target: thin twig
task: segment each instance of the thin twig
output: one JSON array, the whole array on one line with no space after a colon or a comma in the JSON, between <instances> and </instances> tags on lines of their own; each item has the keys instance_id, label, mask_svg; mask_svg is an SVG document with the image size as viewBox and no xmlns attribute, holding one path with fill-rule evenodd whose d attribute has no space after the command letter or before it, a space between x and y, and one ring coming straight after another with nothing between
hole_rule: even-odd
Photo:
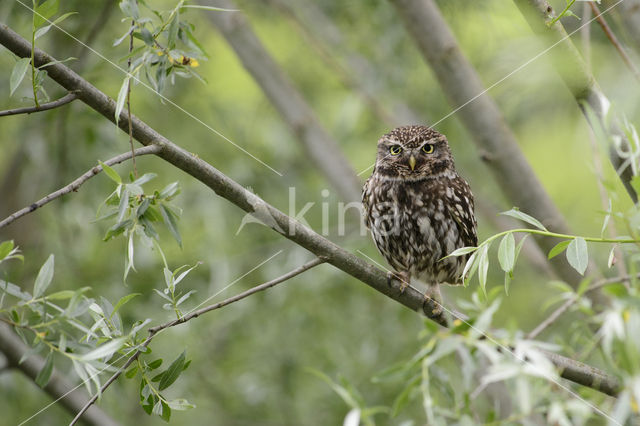
<instances>
[{"instance_id":1,"label":"thin twig","mask_svg":"<svg viewBox=\"0 0 640 426\"><path fill-rule=\"evenodd\" d=\"M19 108L2 111L0 111L0 117L13 115L24 114L29 114L42 111L53 109L67 104L77 99L77 95L74 93L68 93L60 99L42 104L38 106L26 107Z\"/></svg>"},{"instance_id":2,"label":"thin twig","mask_svg":"<svg viewBox=\"0 0 640 426\"><path fill-rule=\"evenodd\" d=\"M572 306L581 297L577 293L568 299L543 321L533 330L527 334L526 339L533 340L543 331L554 322ZM633 275L629 275L621 276L599 280L590 286L584 293L587 293L601 288L607 285L620 282L627 282L634 278L639 278L640 274Z\"/></svg>"},{"instance_id":3,"label":"thin twig","mask_svg":"<svg viewBox=\"0 0 640 426\"><path fill-rule=\"evenodd\" d=\"M277 278L259 285L222 301L197 310L183 317L149 329L149 334L145 340L134 353L102 386L99 392L94 395L78 413L68 426L73 426L79 420L82 415L97 399L119 376L124 371L133 363L146 348L154 337L163 330L181 324L185 323L203 314L223 307L288 280L314 267L326 262L326 259L319 257Z\"/></svg>"},{"instance_id":4,"label":"thin twig","mask_svg":"<svg viewBox=\"0 0 640 426\"><path fill-rule=\"evenodd\" d=\"M129 141L130 143L132 163L133 163L134 174L137 179L138 173L136 163L132 129L131 110L130 102L131 92L131 80L132 79L128 78L127 83L127 97L126 101L127 105L128 123ZM131 71L131 65L132 61L131 54L133 50L134 37L133 34L133 29L135 26L135 22L133 19L131 25L132 29L130 34L129 47L129 56L127 62L127 72L130 73Z\"/></svg>"},{"instance_id":5,"label":"thin twig","mask_svg":"<svg viewBox=\"0 0 640 426\"><path fill-rule=\"evenodd\" d=\"M43 206L51 201L71 192L75 192L82 184L102 171L102 167L98 164L69 184L48 195L27 207L15 212L0 222L0 229L8 225L23 216L30 213ZM135 155L140 155L157 154L162 149L156 145L150 145L148 146L139 148L135 151ZM109 166L121 163L132 157L132 152L126 152L110 159L104 162Z\"/></svg>"},{"instance_id":6,"label":"thin twig","mask_svg":"<svg viewBox=\"0 0 640 426\"><path fill-rule=\"evenodd\" d=\"M595 2L588 2L595 16L596 20L601 27L603 31L612 44L616 49L625 63L629 68L632 72L635 78L640 82L640 71L636 67L629 57L624 49L602 15L600 11Z\"/></svg>"}]
</instances>

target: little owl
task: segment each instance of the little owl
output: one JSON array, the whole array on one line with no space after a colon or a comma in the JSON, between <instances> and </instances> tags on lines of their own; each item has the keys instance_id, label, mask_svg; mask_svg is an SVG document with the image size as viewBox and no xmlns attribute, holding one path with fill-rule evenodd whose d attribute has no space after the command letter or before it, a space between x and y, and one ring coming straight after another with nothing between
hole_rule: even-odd
<instances>
[{"instance_id":1,"label":"little owl","mask_svg":"<svg viewBox=\"0 0 640 426\"><path fill-rule=\"evenodd\" d=\"M433 129L425 126L405 126L394 129L380 138L377 145L377 156L374 171L364 185L362 198L366 225L370 229L377 248L395 271L388 277L400 280L403 292L413 277L427 285L426 298L440 299L438 283L462 284L462 271L469 255L443 258L458 248L477 245L476 224L472 194L468 183L457 174L446 137Z\"/></svg>"}]
</instances>

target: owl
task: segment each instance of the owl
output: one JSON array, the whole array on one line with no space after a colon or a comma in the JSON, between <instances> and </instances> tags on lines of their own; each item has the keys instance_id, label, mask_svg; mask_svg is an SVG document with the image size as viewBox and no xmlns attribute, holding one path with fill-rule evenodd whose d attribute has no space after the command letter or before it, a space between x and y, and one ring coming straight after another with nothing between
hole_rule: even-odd
<instances>
[{"instance_id":1,"label":"owl","mask_svg":"<svg viewBox=\"0 0 640 426\"><path fill-rule=\"evenodd\" d=\"M445 283L456 285L462 283L462 274L468 255L445 258L448 254L461 247L477 245L476 223L473 196L467 182L456 173L452 156L446 137L433 129L425 126L403 126L395 129L381 137L377 144L377 156L374 171L364 184L362 199L365 223L371 232L375 245L394 271L388 278L400 280L402 292L413 277L427 285L426 298L440 299L438 284Z\"/></svg>"}]
</instances>

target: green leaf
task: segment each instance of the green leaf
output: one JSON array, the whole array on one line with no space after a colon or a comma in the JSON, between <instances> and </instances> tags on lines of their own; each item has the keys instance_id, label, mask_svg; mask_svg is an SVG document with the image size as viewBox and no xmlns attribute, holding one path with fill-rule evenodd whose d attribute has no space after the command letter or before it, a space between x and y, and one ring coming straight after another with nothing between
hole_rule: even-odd
<instances>
[{"instance_id":1,"label":"green leaf","mask_svg":"<svg viewBox=\"0 0 640 426\"><path fill-rule=\"evenodd\" d=\"M26 72L29 68L30 58L20 58L16 63L13 68L10 78L10 96L13 94L24 78Z\"/></svg>"},{"instance_id":2,"label":"green leaf","mask_svg":"<svg viewBox=\"0 0 640 426\"><path fill-rule=\"evenodd\" d=\"M53 370L53 352L49 352L45 360L44 366L42 368L35 379L35 383L42 388L48 383L52 374Z\"/></svg>"},{"instance_id":3,"label":"green leaf","mask_svg":"<svg viewBox=\"0 0 640 426\"><path fill-rule=\"evenodd\" d=\"M75 292L76 291L70 290L64 290L57 292L47 295L47 300L62 300L69 299L74 296Z\"/></svg>"},{"instance_id":4,"label":"green leaf","mask_svg":"<svg viewBox=\"0 0 640 426\"><path fill-rule=\"evenodd\" d=\"M178 230L177 223L174 213L164 204L160 204L160 211L166 225L171 233L178 243L180 247L182 247L182 243L180 234Z\"/></svg>"},{"instance_id":5,"label":"green leaf","mask_svg":"<svg viewBox=\"0 0 640 426\"><path fill-rule=\"evenodd\" d=\"M163 362L163 359L159 358L151 362L147 365L150 370L156 369L156 368L160 367Z\"/></svg>"},{"instance_id":6,"label":"green leaf","mask_svg":"<svg viewBox=\"0 0 640 426\"><path fill-rule=\"evenodd\" d=\"M532 225L541 230L548 231L538 220L528 214L521 212L518 208L514 208L508 211L499 214L509 216L523 221Z\"/></svg>"},{"instance_id":7,"label":"green leaf","mask_svg":"<svg viewBox=\"0 0 640 426\"><path fill-rule=\"evenodd\" d=\"M569 263L577 272L583 275L587 267L588 263L588 251L586 241L580 237L575 237L570 243L567 248L566 252L566 256Z\"/></svg>"},{"instance_id":8,"label":"green leaf","mask_svg":"<svg viewBox=\"0 0 640 426\"><path fill-rule=\"evenodd\" d=\"M502 270L508 273L512 272L514 268L515 256L515 242L514 237L512 233L508 233L508 234L504 236L500 243L498 250L498 259Z\"/></svg>"},{"instance_id":9,"label":"green leaf","mask_svg":"<svg viewBox=\"0 0 640 426\"><path fill-rule=\"evenodd\" d=\"M180 187L178 182L172 182L163 188L160 192L158 196L159 199L164 199L168 201L170 200L180 192Z\"/></svg>"},{"instance_id":10,"label":"green leaf","mask_svg":"<svg viewBox=\"0 0 640 426\"><path fill-rule=\"evenodd\" d=\"M35 28L39 28L41 25L58 12L59 4L59 0L48 0L38 6L34 10L34 15L33 24Z\"/></svg>"},{"instance_id":11,"label":"green leaf","mask_svg":"<svg viewBox=\"0 0 640 426\"><path fill-rule=\"evenodd\" d=\"M178 399L171 400L166 402L171 409L176 410L181 410L179 411L195 408L195 405L191 403L185 399L180 398Z\"/></svg>"},{"instance_id":12,"label":"green leaf","mask_svg":"<svg viewBox=\"0 0 640 426\"><path fill-rule=\"evenodd\" d=\"M564 251L569 245L573 240L565 240L557 244L549 251L548 255L548 259L551 259Z\"/></svg>"},{"instance_id":13,"label":"green leaf","mask_svg":"<svg viewBox=\"0 0 640 426\"><path fill-rule=\"evenodd\" d=\"M141 293L131 293L133 294L126 295L120 298L113 309L113 312L111 313L111 317L125 304L132 299L137 296L141 295Z\"/></svg>"},{"instance_id":14,"label":"green leaf","mask_svg":"<svg viewBox=\"0 0 640 426\"><path fill-rule=\"evenodd\" d=\"M162 411L160 415L161 419L168 423L170 421L171 413L171 408L168 406L166 402L162 401L161 400Z\"/></svg>"},{"instance_id":15,"label":"green leaf","mask_svg":"<svg viewBox=\"0 0 640 426\"><path fill-rule=\"evenodd\" d=\"M78 355L78 359L85 362L102 358L109 358L118 350L124 345L126 339L125 337L121 337L112 340L105 344L100 346L93 350L79 356Z\"/></svg>"},{"instance_id":16,"label":"green leaf","mask_svg":"<svg viewBox=\"0 0 640 426\"><path fill-rule=\"evenodd\" d=\"M157 173L145 173L145 174L134 181L132 183L140 186L143 185L148 182L157 177Z\"/></svg>"},{"instance_id":17,"label":"green leaf","mask_svg":"<svg viewBox=\"0 0 640 426\"><path fill-rule=\"evenodd\" d=\"M179 13L177 10L169 26L167 38L168 38L168 49L174 49L176 45L177 38L179 26Z\"/></svg>"},{"instance_id":18,"label":"green leaf","mask_svg":"<svg viewBox=\"0 0 640 426\"><path fill-rule=\"evenodd\" d=\"M484 245L479 255L478 262L478 276L479 282L485 296L487 295L486 290L486 285L488 269L489 265L488 254L488 245Z\"/></svg>"},{"instance_id":19,"label":"green leaf","mask_svg":"<svg viewBox=\"0 0 640 426\"><path fill-rule=\"evenodd\" d=\"M139 365L135 364L125 373L125 377L130 379L136 376L138 371L138 366Z\"/></svg>"},{"instance_id":20,"label":"green leaf","mask_svg":"<svg viewBox=\"0 0 640 426\"><path fill-rule=\"evenodd\" d=\"M120 200L118 210L118 215L115 222L119 223L123 220L127 212L129 205L129 191L127 186L125 185L122 191L120 196Z\"/></svg>"},{"instance_id":21,"label":"green leaf","mask_svg":"<svg viewBox=\"0 0 640 426\"><path fill-rule=\"evenodd\" d=\"M102 169L107 176L116 183L118 184L122 184L122 180L118 173L112 168L106 164L101 161L99 161L99 163L102 168Z\"/></svg>"},{"instance_id":22,"label":"green leaf","mask_svg":"<svg viewBox=\"0 0 640 426\"><path fill-rule=\"evenodd\" d=\"M140 16L139 11L136 0L122 0L119 5L120 8L125 15L134 19L134 20L138 20Z\"/></svg>"},{"instance_id":23,"label":"green leaf","mask_svg":"<svg viewBox=\"0 0 640 426\"><path fill-rule=\"evenodd\" d=\"M36 278L34 288L34 298L40 297L45 291L50 284L52 280L54 271L54 256L52 253L47 260L43 265L40 270Z\"/></svg>"},{"instance_id":24,"label":"green leaf","mask_svg":"<svg viewBox=\"0 0 640 426\"><path fill-rule=\"evenodd\" d=\"M455 250L448 255L443 258L443 259L449 257L454 257L461 256L475 251L479 248L477 247L463 247Z\"/></svg>"},{"instance_id":25,"label":"green leaf","mask_svg":"<svg viewBox=\"0 0 640 426\"><path fill-rule=\"evenodd\" d=\"M32 295L27 292L23 292L21 288L15 284L0 280L0 290L1 290L7 293L24 301L32 300Z\"/></svg>"},{"instance_id":26,"label":"green leaf","mask_svg":"<svg viewBox=\"0 0 640 426\"><path fill-rule=\"evenodd\" d=\"M120 116L127 98L128 91L130 79L130 75L127 75L124 80L119 91L116 104L115 115L116 124L119 122Z\"/></svg>"},{"instance_id":27,"label":"green leaf","mask_svg":"<svg viewBox=\"0 0 640 426\"><path fill-rule=\"evenodd\" d=\"M77 12L70 12L62 15L56 19L48 25L43 27L39 29L35 32L34 37L36 39L42 36L48 32L52 26L55 26L64 20L68 17L72 15L77 14Z\"/></svg>"},{"instance_id":28,"label":"green leaf","mask_svg":"<svg viewBox=\"0 0 640 426\"><path fill-rule=\"evenodd\" d=\"M9 241L5 241L0 244L0 260L1 260L5 259L14 248L14 241L12 240L7 240Z\"/></svg>"},{"instance_id":29,"label":"green leaf","mask_svg":"<svg viewBox=\"0 0 640 426\"><path fill-rule=\"evenodd\" d=\"M169 367L164 373L157 388L161 391L172 385L182 372L185 360L186 353L184 350L179 357L175 360L172 363Z\"/></svg>"}]
</instances>

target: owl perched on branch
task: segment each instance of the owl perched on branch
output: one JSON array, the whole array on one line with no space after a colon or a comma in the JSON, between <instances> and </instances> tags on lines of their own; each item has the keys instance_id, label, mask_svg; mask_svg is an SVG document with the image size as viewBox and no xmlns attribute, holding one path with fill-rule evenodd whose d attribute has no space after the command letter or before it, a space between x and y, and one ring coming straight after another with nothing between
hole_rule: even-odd
<instances>
[{"instance_id":1,"label":"owl perched on branch","mask_svg":"<svg viewBox=\"0 0 640 426\"><path fill-rule=\"evenodd\" d=\"M477 245L476 224L472 194L468 183L458 175L446 137L433 129L425 126L403 126L395 129L381 137L378 142L376 163L372 174L364 185L362 197L366 224L371 231L376 246L394 270L390 277L400 280L403 291L413 277L427 285L426 299L437 299L436 306L440 309L438 284L445 283L456 285L462 283L462 274L468 255L442 259L457 248Z\"/></svg>"}]
</instances>

